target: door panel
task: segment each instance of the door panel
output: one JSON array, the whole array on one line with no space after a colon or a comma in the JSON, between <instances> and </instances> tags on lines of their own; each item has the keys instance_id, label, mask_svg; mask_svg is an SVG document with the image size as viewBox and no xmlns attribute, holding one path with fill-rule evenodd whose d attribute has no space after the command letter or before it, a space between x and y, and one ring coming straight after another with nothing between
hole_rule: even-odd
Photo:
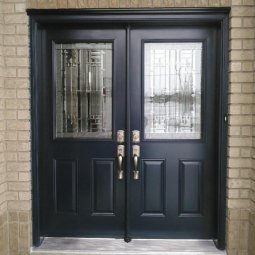
<instances>
[{"instance_id":1,"label":"door panel","mask_svg":"<svg viewBox=\"0 0 255 255\"><path fill-rule=\"evenodd\" d=\"M40 236L123 236L124 220L124 181L117 179L117 163L115 159L117 154L116 131L125 127L125 89L125 30L119 29L76 28L50 27L43 33L41 62L42 68L41 79L38 84L39 96L39 135L40 152L39 173L40 201Z\"/></svg>"},{"instance_id":2,"label":"door panel","mask_svg":"<svg viewBox=\"0 0 255 255\"><path fill-rule=\"evenodd\" d=\"M216 93L216 65L217 29L212 27L157 27L153 28L136 27L131 30L130 41L131 54L130 58L131 110L131 130L141 130L141 135L139 164L140 170L140 179L131 181L130 190L130 231L132 237L175 238L214 238L216 234L216 147L217 135L216 106L217 102Z\"/></svg>"},{"instance_id":3,"label":"door panel","mask_svg":"<svg viewBox=\"0 0 255 255\"><path fill-rule=\"evenodd\" d=\"M164 178L165 172L165 160L142 160L142 165L143 181L142 185L143 209L142 216L149 216L153 215L158 216L164 216L165 212L165 176Z\"/></svg>"},{"instance_id":4,"label":"door panel","mask_svg":"<svg viewBox=\"0 0 255 255\"><path fill-rule=\"evenodd\" d=\"M72 213L77 214L77 190L78 186L77 173L77 165L76 161L70 160L54 160L53 172L53 184L55 209L55 213Z\"/></svg>"},{"instance_id":5,"label":"door panel","mask_svg":"<svg viewBox=\"0 0 255 255\"><path fill-rule=\"evenodd\" d=\"M180 161L179 170L179 194L178 192L179 200L179 216L202 216L202 211L201 198L203 193L202 184L202 175L204 170L202 166L202 162L196 161Z\"/></svg>"},{"instance_id":6,"label":"door panel","mask_svg":"<svg viewBox=\"0 0 255 255\"><path fill-rule=\"evenodd\" d=\"M104 160L100 159L93 160L92 175L92 201L93 205L92 206L93 210L92 215L114 215L114 207L115 201L114 197L115 193L114 182L114 167L115 163L113 159Z\"/></svg>"}]
</instances>

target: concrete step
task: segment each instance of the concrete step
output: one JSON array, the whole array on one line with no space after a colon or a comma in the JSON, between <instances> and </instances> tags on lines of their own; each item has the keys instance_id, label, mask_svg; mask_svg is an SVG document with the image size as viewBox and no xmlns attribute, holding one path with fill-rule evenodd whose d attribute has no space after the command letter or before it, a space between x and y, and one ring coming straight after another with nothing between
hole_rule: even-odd
<instances>
[{"instance_id":1,"label":"concrete step","mask_svg":"<svg viewBox=\"0 0 255 255\"><path fill-rule=\"evenodd\" d=\"M46 237L41 246L31 248L30 255L226 255L226 251L221 251L216 248L212 240L184 240L176 239L178 240L168 239L133 239L130 243L126 243L121 239L97 238L60 238Z\"/></svg>"}]
</instances>

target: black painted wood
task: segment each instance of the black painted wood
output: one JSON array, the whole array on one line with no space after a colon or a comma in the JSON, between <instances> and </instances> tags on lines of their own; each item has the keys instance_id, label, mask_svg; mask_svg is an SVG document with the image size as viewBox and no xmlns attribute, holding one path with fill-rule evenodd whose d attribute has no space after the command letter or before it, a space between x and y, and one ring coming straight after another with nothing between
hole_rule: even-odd
<instances>
[{"instance_id":1,"label":"black painted wood","mask_svg":"<svg viewBox=\"0 0 255 255\"><path fill-rule=\"evenodd\" d=\"M202 207L207 205L201 203L201 199L203 195L202 182L204 169L203 168L203 163L198 161L191 161L181 160L179 163L179 216L202 216Z\"/></svg>"},{"instance_id":2,"label":"black painted wood","mask_svg":"<svg viewBox=\"0 0 255 255\"><path fill-rule=\"evenodd\" d=\"M41 241L40 236L40 230L39 217L40 213L39 208L39 179L38 174L39 176L38 167L39 154L38 141L38 102L37 93L38 69L34 67L36 67L38 59L38 52L37 47L40 48L40 33L38 33L38 23L35 22L33 18L29 17L30 31L30 57L31 55L30 64L31 65L30 72L30 84L31 88L30 92L31 102L31 148L32 156L31 154L32 164L32 217L33 225L32 223L33 246L39 246Z\"/></svg>"},{"instance_id":3,"label":"black painted wood","mask_svg":"<svg viewBox=\"0 0 255 255\"><path fill-rule=\"evenodd\" d=\"M53 174L53 183L54 201L55 213L77 213L77 193L78 189L77 170L77 162L74 160L68 160L54 159Z\"/></svg>"},{"instance_id":4,"label":"black painted wood","mask_svg":"<svg viewBox=\"0 0 255 255\"><path fill-rule=\"evenodd\" d=\"M130 48L130 25L128 25L124 28L126 28L126 100L125 98L126 104L126 118L125 147L125 154L127 159L130 159L131 153L131 143L130 136L131 138L130 121L130 74L130 59L131 55ZM125 242L129 242L131 241L130 226L129 224L130 220L130 212L129 208L130 208L129 204L130 200L130 179L131 173L127 170L131 168L131 164L130 160L126 160L125 163L126 170L125 173L125 209L124 238Z\"/></svg>"},{"instance_id":5,"label":"black painted wood","mask_svg":"<svg viewBox=\"0 0 255 255\"><path fill-rule=\"evenodd\" d=\"M115 159L110 160L100 159L93 159L92 176L92 181L91 179L92 187L92 204L93 202L92 209L92 214L100 216L101 215L110 215L114 216L114 206L116 202L115 199L115 189L114 185L115 181L115 176L114 172L115 166Z\"/></svg>"},{"instance_id":6,"label":"black painted wood","mask_svg":"<svg viewBox=\"0 0 255 255\"><path fill-rule=\"evenodd\" d=\"M199 26L165 27L160 26L156 27L135 26L132 30L131 35L131 52L133 52L130 65L132 74L130 82L131 86L131 130L140 130L142 138L140 145L141 147L141 160L148 159L164 159L166 171L165 176L166 187L165 188L165 217L157 217L155 214L150 217L143 217L141 202L140 204L142 194L141 187L142 178L137 181L133 180L131 183L131 219L130 221L132 237L137 238L143 237L156 238L195 238L214 239L217 235L217 171L217 140L218 124L216 106L218 103L217 90L218 82L216 74L217 64L217 26L203 27ZM203 42L202 99L202 140L148 140L144 139L143 126L143 107L144 101L143 86L144 82L143 75L144 66L143 45L147 42ZM189 161L202 161L204 166L204 170L201 181L203 185L203 193L201 198L201 202L203 209L203 214L195 216L191 214L179 215L179 184L180 180L179 169L179 161ZM191 183L195 181L190 177L188 181ZM150 189L155 189L153 184Z\"/></svg>"},{"instance_id":7,"label":"black painted wood","mask_svg":"<svg viewBox=\"0 0 255 255\"><path fill-rule=\"evenodd\" d=\"M149 23L152 25L156 23L167 24L184 24L197 23L195 22L210 24L221 22L226 16L230 9L231 8L177 8L167 9L169 8L159 9L155 8L151 9L102 9L42 9L28 9L27 13L32 16L37 22L45 24L60 23L95 23L99 24L103 22L106 23L120 23L130 24L139 22L140 23Z\"/></svg>"},{"instance_id":8,"label":"black painted wood","mask_svg":"<svg viewBox=\"0 0 255 255\"><path fill-rule=\"evenodd\" d=\"M152 160L143 160L141 165L142 171L142 181L143 179L142 188L142 208L143 206L142 212L142 216L149 216L153 214L159 216L164 216L165 202L165 164L164 160Z\"/></svg>"},{"instance_id":9,"label":"black painted wood","mask_svg":"<svg viewBox=\"0 0 255 255\"><path fill-rule=\"evenodd\" d=\"M53 27L41 30L41 41L37 64L40 76L36 84L36 90L38 113L38 148L40 152L39 157L38 172L39 176L38 183L40 204L39 205L39 216L40 236L108 236L123 237L124 213L124 181L119 181L116 174L117 168L114 160L116 153L116 131L125 127L125 102L121 100L125 97L125 64L123 60L125 56L125 29L107 29L103 30L93 29L93 34L89 28L83 29L59 27ZM53 65L54 61L54 43L67 43L89 41L109 41L113 42L113 124L113 138L107 140L93 139L54 139L55 99L55 74ZM77 181L69 180L70 176L68 162L76 162ZM75 198L77 213L70 212L70 203L74 203ZM77 189L77 194L74 199L73 189ZM54 160L58 163L53 164Z\"/></svg>"},{"instance_id":10,"label":"black painted wood","mask_svg":"<svg viewBox=\"0 0 255 255\"><path fill-rule=\"evenodd\" d=\"M217 74L219 82L218 91L219 102L218 109L218 149L217 147L218 154L217 167L218 183L217 198L218 196L217 207L217 214L218 218L217 225L217 238L215 239L215 243L218 248L222 250L225 248L226 219L226 190L227 170L226 172L227 164L227 137L228 115L228 85L229 57L228 45L229 43L229 18L226 14L218 26L218 49Z\"/></svg>"},{"instance_id":11,"label":"black painted wood","mask_svg":"<svg viewBox=\"0 0 255 255\"><path fill-rule=\"evenodd\" d=\"M133 80L129 81L133 74L132 63L130 59L134 54L129 44L132 39L132 31L137 24L153 27L161 26L188 25L210 26L217 27L217 61L218 101L218 106L216 115L218 136L216 145L218 153L215 164L217 170L216 187L215 194L216 192L217 211L216 215L217 229L215 232L215 242L218 248L224 249L225 245L226 169L226 156L227 124L223 121L223 117L227 114L227 87L228 81L227 77L228 63L228 16L229 8L225 8L193 9L158 9L136 10L132 9L124 10L27 10L30 17L30 31L31 45L30 49L31 57L31 89L32 107L31 111L32 145L33 209L33 244L37 247L40 243L40 237L44 235L44 225L40 220L45 215L41 209L44 203L42 198L43 194L41 189L43 180L40 169L46 165L44 152L41 147L42 142L41 115L50 110L50 106L45 105L51 97L47 97L44 102L40 102L43 95L43 80L47 80L51 84L49 72L45 70L45 62L49 70L51 57L48 51L48 57L43 56L50 48L49 43L50 37L61 38L66 37L60 30L70 29L66 39L73 40L77 39L82 40L78 33L70 32L73 30L84 29L83 23L92 28L101 29L103 24L104 29L115 29L126 30L126 36L120 45L127 45L121 52L125 55L126 59L121 64L126 71L122 72L123 79L121 84L126 84L126 88L122 87L123 92L126 92L126 99L121 101L127 106L126 117L122 113L126 127L126 139L127 159L130 159L130 130L132 123L130 123L130 113L133 117L133 111L130 112L130 107L133 103L132 92L130 88ZM125 216L121 221L121 228L125 230L125 240L129 241L132 234L133 203L132 199L134 192L132 188L131 171L131 160L126 160L125 196L124 191L115 200L121 199L125 201L125 210L121 214ZM56 147L56 149L63 152L71 143L66 143L61 149ZM108 230L107 225L99 220L97 222L103 228ZM154 160L163 159L164 153L153 157ZM70 222L65 218L65 227L70 227ZM77 148L82 149L81 142L77 144ZM115 152L115 145L113 141L114 145L111 150ZM86 224L87 217L81 224ZM93 157L98 159L98 154ZM108 159L113 158L109 154ZM82 236L88 234L83 232ZM56 219L63 222L63 219ZM48 130L49 134L53 130ZM80 224L77 229L81 229ZM58 154L53 156L57 158ZM69 232L70 236L74 234ZM49 174L45 181L48 180ZM98 228L94 233L98 232ZM47 30L50 29L51 33Z\"/></svg>"}]
</instances>

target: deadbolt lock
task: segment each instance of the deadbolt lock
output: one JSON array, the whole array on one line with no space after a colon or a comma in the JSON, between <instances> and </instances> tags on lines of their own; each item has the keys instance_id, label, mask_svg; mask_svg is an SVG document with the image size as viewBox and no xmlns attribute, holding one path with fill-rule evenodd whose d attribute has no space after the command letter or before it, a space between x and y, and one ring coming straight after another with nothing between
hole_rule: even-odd
<instances>
[{"instance_id":1,"label":"deadbolt lock","mask_svg":"<svg viewBox=\"0 0 255 255\"><path fill-rule=\"evenodd\" d=\"M140 131L138 130L133 130L132 133L132 142L135 143L139 143L140 141Z\"/></svg>"},{"instance_id":2,"label":"deadbolt lock","mask_svg":"<svg viewBox=\"0 0 255 255\"><path fill-rule=\"evenodd\" d=\"M123 130L118 130L117 133L117 142L120 143L124 143L125 141L125 131Z\"/></svg>"}]
</instances>

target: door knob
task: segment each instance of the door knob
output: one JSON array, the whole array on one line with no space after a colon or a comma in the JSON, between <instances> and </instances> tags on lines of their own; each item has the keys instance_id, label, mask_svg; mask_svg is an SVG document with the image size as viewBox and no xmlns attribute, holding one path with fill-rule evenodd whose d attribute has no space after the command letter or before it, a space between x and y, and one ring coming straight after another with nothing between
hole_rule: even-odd
<instances>
[{"instance_id":1,"label":"door knob","mask_svg":"<svg viewBox=\"0 0 255 255\"><path fill-rule=\"evenodd\" d=\"M124 145L118 145L117 150L117 156L118 166L117 175L119 180L122 180L124 177L124 171L122 167L124 154Z\"/></svg>"}]
</instances>

